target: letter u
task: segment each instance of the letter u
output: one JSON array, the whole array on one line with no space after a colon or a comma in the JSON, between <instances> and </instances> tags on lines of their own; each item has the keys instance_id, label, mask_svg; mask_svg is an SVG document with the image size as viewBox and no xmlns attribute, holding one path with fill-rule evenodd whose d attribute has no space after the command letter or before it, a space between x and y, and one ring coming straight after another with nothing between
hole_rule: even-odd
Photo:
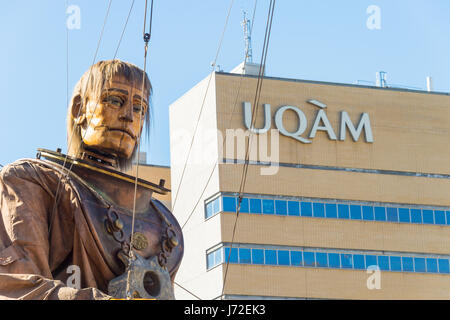
<instances>
[{"instance_id":1,"label":"letter u","mask_svg":"<svg viewBox=\"0 0 450 320\"><path fill-rule=\"evenodd\" d=\"M249 102L245 102L243 103L244 109L244 117L245 127L252 132L258 134L262 134L266 133L270 130L271 126L271 105L269 104L264 104L264 112L265 114L264 127L259 129L252 127L252 116L251 103Z\"/></svg>"}]
</instances>

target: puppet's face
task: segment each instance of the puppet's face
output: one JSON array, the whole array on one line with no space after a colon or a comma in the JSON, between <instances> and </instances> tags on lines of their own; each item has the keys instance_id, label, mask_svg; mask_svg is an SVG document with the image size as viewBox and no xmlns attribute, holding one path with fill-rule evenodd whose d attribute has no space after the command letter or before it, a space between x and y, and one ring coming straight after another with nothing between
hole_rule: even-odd
<instances>
[{"instance_id":1,"label":"puppet's face","mask_svg":"<svg viewBox=\"0 0 450 320\"><path fill-rule=\"evenodd\" d=\"M128 159L131 157L142 129L146 111L147 113L148 103L140 88L142 87L135 87L122 76L114 76L110 85L106 85L101 94L99 100L95 99L89 99L85 106L84 113L78 120L81 128L81 134L84 144L91 149L97 150L111 154L117 157Z\"/></svg>"}]
</instances>

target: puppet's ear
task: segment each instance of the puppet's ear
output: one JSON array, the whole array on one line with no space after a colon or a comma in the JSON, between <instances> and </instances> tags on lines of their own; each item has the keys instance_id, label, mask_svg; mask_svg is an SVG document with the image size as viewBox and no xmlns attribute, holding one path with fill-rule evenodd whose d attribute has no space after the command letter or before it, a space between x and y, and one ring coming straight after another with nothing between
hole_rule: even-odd
<instances>
[{"instance_id":1,"label":"puppet's ear","mask_svg":"<svg viewBox=\"0 0 450 320\"><path fill-rule=\"evenodd\" d=\"M72 98L71 104L72 103L71 111L72 115L73 120L74 118L75 125L81 125L84 123L86 119L85 114L85 108L83 105L81 95L77 95Z\"/></svg>"}]
</instances>

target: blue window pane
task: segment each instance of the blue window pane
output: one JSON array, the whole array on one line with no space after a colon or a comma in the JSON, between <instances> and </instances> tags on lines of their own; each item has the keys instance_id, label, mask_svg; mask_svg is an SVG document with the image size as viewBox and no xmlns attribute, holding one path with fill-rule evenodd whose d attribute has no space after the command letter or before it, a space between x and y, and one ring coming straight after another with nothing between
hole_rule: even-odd
<instances>
[{"instance_id":1,"label":"blue window pane","mask_svg":"<svg viewBox=\"0 0 450 320\"><path fill-rule=\"evenodd\" d=\"M240 213L249 213L249 199L247 198L242 198L240 206ZM237 201L237 206L238 204L238 199Z\"/></svg>"},{"instance_id":2,"label":"blue window pane","mask_svg":"<svg viewBox=\"0 0 450 320\"><path fill-rule=\"evenodd\" d=\"M251 262L251 250L247 248L239 248L239 263L246 264L250 264Z\"/></svg>"},{"instance_id":3,"label":"blue window pane","mask_svg":"<svg viewBox=\"0 0 450 320\"><path fill-rule=\"evenodd\" d=\"M446 225L450 225L450 211L446 211Z\"/></svg>"},{"instance_id":4,"label":"blue window pane","mask_svg":"<svg viewBox=\"0 0 450 320\"><path fill-rule=\"evenodd\" d=\"M394 222L398 222L399 218L398 217L398 213L397 208L388 207L387 209L386 207L387 215L387 221Z\"/></svg>"},{"instance_id":5,"label":"blue window pane","mask_svg":"<svg viewBox=\"0 0 450 320\"><path fill-rule=\"evenodd\" d=\"M325 207L323 203L313 203L313 211L314 217L325 217Z\"/></svg>"},{"instance_id":6,"label":"blue window pane","mask_svg":"<svg viewBox=\"0 0 450 320\"><path fill-rule=\"evenodd\" d=\"M215 266L214 261L214 252L207 255L207 269L209 269Z\"/></svg>"},{"instance_id":7,"label":"blue window pane","mask_svg":"<svg viewBox=\"0 0 450 320\"><path fill-rule=\"evenodd\" d=\"M223 211L226 212L236 212L236 198L234 197L223 197Z\"/></svg>"},{"instance_id":8,"label":"blue window pane","mask_svg":"<svg viewBox=\"0 0 450 320\"><path fill-rule=\"evenodd\" d=\"M353 255L354 264L354 268L357 269L365 269L365 266L364 255L360 255L354 254L356 255Z\"/></svg>"},{"instance_id":9,"label":"blue window pane","mask_svg":"<svg viewBox=\"0 0 450 320\"><path fill-rule=\"evenodd\" d=\"M305 252L303 253L304 259L304 266L315 267L315 257L314 252Z\"/></svg>"},{"instance_id":10,"label":"blue window pane","mask_svg":"<svg viewBox=\"0 0 450 320\"><path fill-rule=\"evenodd\" d=\"M388 271L389 269L389 257L387 256L378 256L378 263L380 270Z\"/></svg>"},{"instance_id":11,"label":"blue window pane","mask_svg":"<svg viewBox=\"0 0 450 320\"><path fill-rule=\"evenodd\" d=\"M374 216L373 207L371 206L363 206L362 208L363 216L363 220L373 221L374 220Z\"/></svg>"},{"instance_id":12,"label":"blue window pane","mask_svg":"<svg viewBox=\"0 0 450 320\"><path fill-rule=\"evenodd\" d=\"M386 221L386 218L385 207L374 207L375 216L375 220L378 221Z\"/></svg>"},{"instance_id":13,"label":"blue window pane","mask_svg":"<svg viewBox=\"0 0 450 320\"><path fill-rule=\"evenodd\" d=\"M344 204L338 204L338 218L341 219L349 219L349 206Z\"/></svg>"},{"instance_id":14,"label":"blue window pane","mask_svg":"<svg viewBox=\"0 0 450 320\"><path fill-rule=\"evenodd\" d=\"M285 250L278 250L278 265L283 265L287 266L291 264L290 263L289 251Z\"/></svg>"},{"instance_id":15,"label":"blue window pane","mask_svg":"<svg viewBox=\"0 0 450 320\"><path fill-rule=\"evenodd\" d=\"M275 211L277 215L287 215L287 201L283 200L276 200L275 203Z\"/></svg>"},{"instance_id":16,"label":"blue window pane","mask_svg":"<svg viewBox=\"0 0 450 320\"><path fill-rule=\"evenodd\" d=\"M357 205L351 205L350 208L350 215L351 219L357 220L361 220L362 217L361 212L361 206Z\"/></svg>"},{"instance_id":17,"label":"blue window pane","mask_svg":"<svg viewBox=\"0 0 450 320\"><path fill-rule=\"evenodd\" d=\"M230 254L230 248L225 248L225 254L224 256L225 262L234 263L238 263L238 249L236 248L232 248Z\"/></svg>"},{"instance_id":18,"label":"blue window pane","mask_svg":"<svg viewBox=\"0 0 450 320\"><path fill-rule=\"evenodd\" d=\"M274 200L266 199L264 199L262 200L263 214L274 214L275 212L274 204Z\"/></svg>"},{"instance_id":19,"label":"blue window pane","mask_svg":"<svg viewBox=\"0 0 450 320\"><path fill-rule=\"evenodd\" d=\"M426 261L426 266L427 272L433 273L437 273L438 272L438 268L437 259L433 258L427 258Z\"/></svg>"},{"instance_id":20,"label":"blue window pane","mask_svg":"<svg viewBox=\"0 0 450 320\"><path fill-rule=\"evenodd\" d=\"M250 213L257 214L263 213L262 212L261 199L250 199Z\"/></svg>"},{"instance_id":21,"label":"blue window pane","mask_svg":"<svg viewBox=\"0 0 450 320\"><path fill-rule=\"evenodd\" d=\"M329 218L337 218L337 209L336 204L327 204L325 205L326 209L326 217Z\"/></svg>"},{"instance_id":22,"label":"blue window pane","mask_svg":"<svg viewBox=\"0 0 450 320\"><path fill-rule=\"evenodd\" d=\"M445 225L445 212L443 211L436 210L434 211L435 219L435 224L444 225Z\"/></svg>"},{"instance_id":23,"label":"blue window pane","mask_svg":"<svg viewBox=\"0 0 450 320\"><path fill-rule=\"evenodd\" d=\"M266 248L265 253L265 264L268 265L276 265L277 263L277 261L276 250L267 250Z\"/></svg>"},{"instance_id":24,"label":"blue window pane","mask_svg":"<svg viewBox=\"0 0 450 320\"><path fill-rule=\"evenodd\" d=\"M220 202L221 198L219 197L220 198L216 198L213 202L213 214L220 212Z\"/></svg>"},{"instance_id":25,"label":"blue window pane","mask_svg":"<svg viewBox=\"0 0 450 320\"><path fill-rule=\"evenodd\" d=\"M402 257L402 270L405 271L410 272L414 272L413 258L411 257Z\"/></svg>"},{"instance_id":26,"label":"blue window pane","mask_svg":"<svg viewBox=\"0 0 450 320\"><path fill-rule=\"evenodd\" d=\"M300 211L299 202L297 201L288 201L288 215L291 216L298 216L300 215Z\"/></svg>"},{"instance_id":27,"label":"blue window pane","mask_svg":"<svg viewBox=\"0 0 450 320\"><path fill-rule=\"evenodd\" d=\"M450 273L449 259L438 259L439 272L442 273Z\"/></svg>"},{"instance_id":28,"label":"blue window pane","mask_svg":"<svg viewBox=\"0 0 450 320\"><path fill-rule=\"evenodd\" d=\"M317 267L328 267L327 257L327 253L320 252L316 252L316 263Z\"/></svg>"},{"instance_id":29,"label":"blue window pane","mask_svg":"<svg viewBox=\"0 0 450 320\"><path fill-rule=\"evenodd\" d=\"M377 257L373 255L367 255L365 256L366 260L366 268L368 268L370 266L378 266Z\"/></svg>"},{"instance_id":30,"label":"blue window pane","mask_svg":"<svg viewBox=\"0 0 450 320\"><path fill-rule=\"evenodd\" d=\"M391 256L390 259L390 263L391 271L400 271L402 270L401 265L401 258L397 256Z\"/></svg>"},{"instance_id":31,"label":"blue window pane","mask_svg":"<svg viewBox=\"0 0 450 320\"><path fill-rule=\"evenodd\" d=\"M422 223L422 220L421 209L411 209L411 222L414 223Z\"/></svg>"},{"instance_id":32,"label":"blue window pane","mask_svg":"<svg viewBox=\"0 0 450 320\"><path fill-rule=\"evenodd\" d=\"M302 252L300 251L291 251L291 265L294 266L302 266Z\"/></svg>"},{"instance_id":33,"label":"blue window pane","mask_svg":"<svg viewBox=\"0 0 450 320\"><path fill-rule=\"evenodd\" d=\"M415 272L425 272L425 259L423 258L414 258Z\"/></svg>"},{"instance_id":34,"label":"blue window pane","mask_svg":"<svg viewBox=\"0 0 450 320\"><path fill-rule=\"evenodd\" d=\"M312 207L311 202L303 202L302 200L301 205L301 216L313 217L312 216Z\"/></svg>"},{"instance_id":35,"label":"blue window pane","mask_svg":"<svg viewBox=\"0 0 450 320\"><path fill-rule=\"evenodd\" d=\"M217 265L223 263L223 250L222 248L220 249L215 251L214 256L215 256L214 260L215 258L215 265Z\"/></svg>"},{"instance_id":36,"label":"blue window pane","mask_svg":"<svg viewBox=\"0 0 450 320\"><path fill-rule=\"evenodd\" d=\"M211 202L207 204L206 205L206 218L208 218L212 216L213 214L213 203Z\"/></svg>"},{"instance_id":37,"label":"blue window pane","mask_svg":"<svg viewBox=\"0 0 450 320\"><path fill-rule=\"evenodd\" d=\"M353 255L351 254L341 254L341 258L342 268L353 268Z\"/></svg>"},{"instance_id":38,"label":"blue window pane","mask_svg":"<svg viewBox=\"0 0 450 320\"><path fill-rule=\"evenodd\" d=\"M433 217L433 211L431 210L425 210L425 208L422 212L423 218L423 223L426 224L434 224Z\"/></svg>"},{"instance_id":39,"label":"blue window pane","mask_svg":"<svg viewBox=\"0 0 450 320\"><path fill-rule=\"evenodd\" d=\"M337 253L329 253L328 256L329 266L333 268L340 268L340 255Z\"/></svg>"},{"instance_id":40,"label":"blue window pane","mask_svg":"<svg viewBox=\"0 0 450 320\"><path fill-rule=\"evenodd\" d=\"M262 249L252 249L252 263L255 264L264 264L264 250Z\"/></svg>"},{"instance_id":41,"label":"blue window pane","mask_svg":"<svg viewBox=\"0 0 450 320\"><path fill-rule=\"evenodd\" d=\"M399 221L402 222L406 223L410 223L410 213L408 208L400 208L398 209L399 213Z\"/></svg>"}]
</instances>

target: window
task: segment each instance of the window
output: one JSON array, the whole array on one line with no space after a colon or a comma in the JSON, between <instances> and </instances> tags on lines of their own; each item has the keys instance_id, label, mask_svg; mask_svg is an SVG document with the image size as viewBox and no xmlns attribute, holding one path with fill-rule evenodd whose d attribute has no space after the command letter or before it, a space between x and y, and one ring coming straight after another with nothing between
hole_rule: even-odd
<instances>
[{"instance_id":1,"label":"window","mask_svg":"<svg viewBox=\"0 0 450 320\"><path fill-rule=\"evenodd\" d=\"M449 225L450 225L450 211L446 211L446 224Z\"/></svg>"},{"instance_id":2,"label":"window","mask_svg":"<svg viewBox=\"0 0 450 320\"><path fill-rule=\"evenodd\" d=\"M439 272L442 273L450 273L449 259L438 259Z\"/></svg>"},{"instance_id":3,"label":"window","mask_svg":"<svg viewBox=\"0 0 450 320\"><path fill-rule=\"evenodd\" d=\"M408 208L400 208L398 209L399 215L399 221L402 222L406 223L410 223L410 213Z\"/></svg>"},{"instance_id":4,"label":"window","mask_svg":"<svg viewBox=\"0 0 450 320\"><path fill-rule=\"evenodd\" d=\"M390 256L390 265L391 271L402 271L401 262L401 258L397 256Z\"/></svg>"},{"instance_id":5,"label":"window","mask_svg":"<svg viewBox=\"0 0 450 320\"><path fill-rule=\"evenodd\" d=\"M234 197L223 197L223 211L226 212L236 212L236 198Z\"/></svg>"},{"instance_id":6,"label":"window","mask_svg":"<svg viewBox=\"0 0 450 320\"><path fill-rule=\"evenodd\" d=\"M328 256L329 266L333 268L340 268L340 255L337 253L329 253Z\"/></svg>"},{"instance_id":7,"label":"window","mask_svg":"<svg viewBox=\"0 0 450 320\"><path fill-rule=\"evenodd\" d=\"M212 202L208 202L210 203L206 204L206 218L208 218L212 216L213 214L213 204Z\"/></svg>"},{"instance_id":8,"label":"window","mask_svg":"<svg viewBox=\"0 0 450 320\"><path fill-rule=\"evenodd\" d=\"M329 218L337 218L337 211L336 204L327 204L325 205L326 211L326 217Z\"/></svg>"},{"instance_id":9,"label":"window","mask_svg":"<svg viewBox=\"0 0 450 320\"><path fill-rule=\"evenodd\" d=\"M250 199L250 213L256 214L260 214L262 212L261 199Z\"/></svg>"},{"instance_id":10,"label":"window","mask_svg":"<svg viewBox=\"0 0 450 320\"><path fill-rule=\"evenodd\" d=\"M328 267L327 254L327 253L320 252L316 252L316 266L319 267Z\"/></svg>"},{"instance_id":11,"label":"window","mask_svg":"<svg viewBox=\"0 0 450 320\"><path fill-rule=\"evenodd\" d=\"M236 248L231 248L231 254L230 252L230 248L225 248L224 261L225 263L229 262L230 263L238 263L238 249Z\"/></svg>"},{"instance_id":12,"label":"window","mask_svg":"<svg viewBox=\"0 0 450 320\"><path fill-rule=\"evenodd\" d=\"M263 214L274 214L275 212L274 204L274 200L267 199L263 199L262 202Z\"/></svg>"},{"instance_id":13,"label":"window","mask_svg":"<svg viewBox=\"0 0 450 320\"><path fill-rule=\"evenodd\" d=\"M338 204L338 218L341 219L349 219L349 206L344 204Z\"/></svg>"},{"instance_id":14,"label":"window","mask_svg":"<svg viewBox=\"0 0 450 320\"><path fill-rule=\"evenodd\" d=\"M426 271L425 266L425 259L423 258L414 258L415 272L424 272Z\"/></svg>"},{"instance_id":15,"label":"window","mask_svg":"<svg viewBox=\"0 0 450 320\"><path fill-rule=\"evenodd\" d=\"M373 255L366 255L366 268L368 268L370 266L378 266L377 257Z\"/></svg>"},{"instance_id":16,"label":"window","mask_svg":"<svg viewBox=\"0 0 450 320\"><path fill-rule=\"evenodd\" d=\"M305 268L306 266L311 267L315 267L315 259L314 252L305 252L303 253L304 259L304 264Z\"/></svg>"},{"instance_id":17,"label":"window","mask_svg":"<svg viewBox=\"0 0 450 320\"><path fill-rule=\"evenodd\" d=\"M363 206L362 208L363 216L363 220L372 221L374 220L374 216L373 207L371 206Z\"/></svg>"},{"instance_id":18,"label":"window","mask_svg":"<svg viewBox=\"0 0 450 320\"><path fill-rule=\"evenodd\" d=\"M435 224L444 225L445 225L445 212L443 211L435 210L434 212Z\"/></svg>"},{"instance_id":19,"label":"window","mask_svg":"<svg viewBox=\"0 0 450 320\"><path fill-rule=\"evenodd\" d=\"M323 203L313 203L313 209L314 217L325 217L325 207Z\"/></svg>"},{"instance_id":20,"label":"window","mask_svg":"<svg viewBox=\"0 0 450 320\"><path fill-rule=\"evenodd\" d=\"M312 217L312 207L311 202L306 202L302 201L301 204L301 216Z\"/></svg>"},{"instance_id":21,"label":"window","mask_svg":"<svg viewBox=\"0 0 450 320\"><path fill-rule=\"evenodd\" d=\"M287 215L287 201L285 200L275 200L275 211L277 215Z\"/></svg>"},{"instance_id":22,"label":"window","mask_svg":"<svg viewBox=\"0 0 450 320\"><path fill-rule=\"evenodd\" d=\"M217 265L223 263L223 248L221 248L217 250L214 253L215 265Z\"/></svg>"},{"instance_id":23,"label":"window","mask_svg":"<svg viewBox=\"0 0 450 320\"><path fill-rule=\"evenodd\" d=\"M353 255L351 254L341 254L341 260L342 268L352 268L353 266Z\"/></svg>"},{"instance_id":24,"label":"window","mask_svg":"<svg viewBox=\"0 0 450 320\"><path fill-rule=\"evenodd\" d=\"M253 264L264 264L264 250L262 249L252 249L252 260Z\"/></svg>"},{"instance_id":25,"label":"window","mask_svg":"<svg viewBox=\"0 0 450 320\"><path fill-rule=\"evenodd\" d=\"M239 248L239 263L246 264L251 264L251 250L247 248Z\"/></svg>"},{"instance_id":26,"label":"window","mask_svg":"<svg viewBox=\"0 0 450 320\"><path fill-rule=\"evenodd\" d=\"M302 252L300 251L291 251L291 265L294 266L302 266Z\"/></svg>"},{"instance_id":27,"label":"window","mask_svg":"<svg viewBox=\"0 0 450 320\"><path fill-rule=\"evenodd\" d=\"M353 255L354 267L356 269L365 269L365 266L364 255L360 255L357 254Z\"/></svg>"},{"instance_id":28,"label":"window","mask_svg":"<svg viewBox=\"0 0 450 320\"><path fill-rule=\"evenodd\" d=\"M220 197L216 198L213 202L213 214L220 212L220 202L221 198Z\"/></svg>"},{"instance_id":29,"label":"window","mask_svg":"<svg viewBox=\"0 0 450 320\"><path fill-rule=\"evenodd\" d=\"M207 269L209 269L215 266L214 261L214 251L213 253L209 253L207 256Z\"/></svg>"},{"instance_id":30,"label":"window","mask_svg":"<svg viewBox=\"0 0 450 320\"><path fill-rule=\"evenodd\" d=\"M299 216L300 214L299 202L297 201L288 201L288 215L291 216Z\"/></svg>"},{"instance_id":31,"label":"window","mask_svg":"<svg viewBox=\"0 0 450 320\"><path fill-rule=\"evenodd\" d=\"M426 261L426 266L427 272L433 273L437 273L438 272L438 268L437 259L433 258L427 258Z\"/></svg>"},{"instance_id":32,"label":"window","mask_svg":"<svg viewBox=\"0 0 450 320\"><path fill-rule=\"evenodd\" d=\"M382 270L386 271L390 270L389 265L389 257L387 256L378 256L378 264L380 268L380 270Z\"/></svg>"},{"instance_id":33,"label":"window","mask_svg":"<svg viewBox=\"0 0 450 320\"><path fill-rule=\"evenodd\" d=\"M386 218L385 207L374 207L375 215L375 220L378 221L386 221Z\"/></svg>"},{"instance_id":34,"label":"window","mask_svg":"<svg viewBox=\"0 0 450 320\"><path fill-rule=\"evenodd\" d=\"M408 272L414 272L413 258L411 257L402 257L402 270Z\"/></svg>"},{"instance_id":35,"label":"window","mask_svg":"<svg viewBox=\"0 0 450 320\"><path fill-rule=\"evenodd\" d=\"M240 206L240 213L247 213L251 212L249 210L249 199L247 198L242 198ZM240 200L237 200L237 206L239 202L238 201Z\"/></svg>"},{"instance_id":36,"label":"window","mask_svg":"<svg viewBox=\"0 0 450 320\"><path fill-rule=\"evenodd\" d=\"M414 223L422 223L422 220L421 209L411 209L411 222Z\"/></svg>"},{"instance_id":37,"label":"window","mask_svg":"<svg viewBox=\"0 0 450 320\"><path fill-rule=\"evenodd\" d=\"M357 205L351 205L350 208L350 215L351 219L356 220L361 220L362 217L361 212L361 206Z\"/></svg>"},{"instance_id":38,"label":"window","mask_svg":"<svg viewBox=\"0 0 450 320\"><path fill-rule=\"evenodd\" d=\"M425 208L422 212L423 218L423 223L426 224L434 224L433 213L433 211L431 210L425 210Z\"/></svg>"},{"instance_id":39,"label":"window","mask_svg":"<svg viewBox=\"0 0 450 320\"><path fill-rule=\"evenodd\" d=\"M281 265L289 266L290 264L290 262L289 251L285 250L278 250L278 264Z\"/></svg>"},{"instance_id":40,"label":"window","mask_svg":"<svg viewBox=\"0 0 450 320\"><path fill-rule=\"evenodd\" d=\"M399 218L398 217L398 213L397 208L389 207L386 208L387 217L387 221L394 222L398 222Z\"/></svg>"},{"instance_id":41,"label":"window","mask_svg":"<svg viewBox=\"0 0 450 320\"><path fill-rule=\"evenodd\" d=\"M276 250L265 250L265 264L268 265L276 265L277 263L277 259Z\"/></svg>"}]
</instances>

